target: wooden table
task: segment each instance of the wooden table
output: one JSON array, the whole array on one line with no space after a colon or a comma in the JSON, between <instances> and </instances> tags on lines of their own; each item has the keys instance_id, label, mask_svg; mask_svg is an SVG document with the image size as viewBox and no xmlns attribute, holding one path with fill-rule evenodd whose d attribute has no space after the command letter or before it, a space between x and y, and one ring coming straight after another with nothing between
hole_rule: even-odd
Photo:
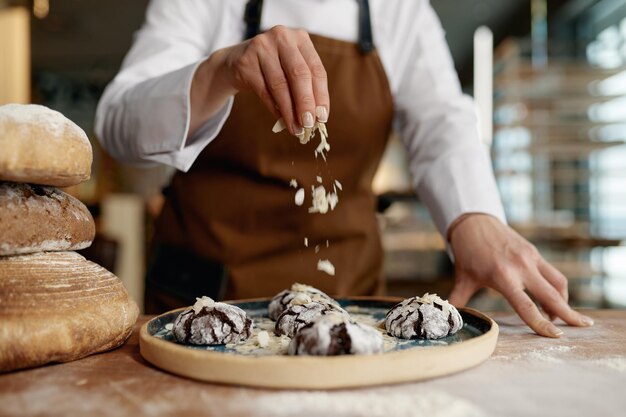
<instances>
[{"instance_id":1,"label":"wooden table","mask_svg":"<svg viewBox=\"0 0 626 417\"><path fill-rule=\"evenodd\" d=\"M224 386L197 382L165 373L147 364L139 354L137 330L124 346L116 350L70 363L49 366L0 376L0 415L41 416L186 416L206 415L225 416L413 416L443 417L460 416L626 416L626 311L607 311L588 311L597 323L592 329L564 328L566 335L558 340L537 337L514 316L509 313L491 313L501 326L499 342L492 358L476 368L454 375L425 382L382 387L328 392L318 391L276 391ZM141 317L138 326L148 318Z\"/></svg>"}]
</instances>

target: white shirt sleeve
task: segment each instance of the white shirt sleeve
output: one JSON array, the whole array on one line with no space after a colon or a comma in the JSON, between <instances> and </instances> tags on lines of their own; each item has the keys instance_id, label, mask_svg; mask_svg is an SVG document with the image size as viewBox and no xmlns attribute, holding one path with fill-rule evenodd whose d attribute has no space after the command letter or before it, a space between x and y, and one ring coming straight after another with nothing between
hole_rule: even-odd
<instances>
[{"instance_id":1,"label":"white shirt sleeve","mask_svg":"<svg viewBox=\"0 0 626 417\"><path fill-rule=\"evenodd\" d=\"M402 48L403 52L391 51L398 67L389 69L398 75L395 97L397 128L408 150L410 167L415 188L420 198L428 208L437 227L444 237L453 221L464 213L486 213L506 222L504 213L492 170L488 148L480 142L473 100L462 93L440 22L428 1L420 1L408 17L409 36L402 42L396 42L392 48Z\"/></svg>"},{"instance_id":2,"label":"white shirt sleeve","mask_svg":"<svg viewBox=\"0 0 626 417\"><path fill-rule=\"evenodd\" d=\"M199 153L216 137L229 115L233 100L232 96L219 112L198 129L194 136L187 139L190 119L190 87L196 68L213 49L214 32L219 26L218 20L221 13L222 1L187 0L183 1L152 0L148 8L145 23L136 35L131 49L127 55L117 76L107 87L98 105L96 114L95 129L103 147L114 157L123 162L137 164L165 163L183 171L188 170Z\"/></svg>"}]
</instances>

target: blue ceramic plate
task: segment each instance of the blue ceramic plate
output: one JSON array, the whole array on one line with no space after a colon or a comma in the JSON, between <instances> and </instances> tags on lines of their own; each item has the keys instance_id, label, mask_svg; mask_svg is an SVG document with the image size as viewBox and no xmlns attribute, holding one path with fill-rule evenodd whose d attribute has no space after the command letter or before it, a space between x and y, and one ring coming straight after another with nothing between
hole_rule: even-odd
<instances>
[{"instance_id":1,"label":"blue ceramic plate","mask_svg":"<svg viewBox=\"0 0 626 417\"><path fill-rule=\"evenodd\" d=\"M253 334L246 342L235 345L211 346L197 346L183 345L175 342L169 329L182 309L169 312L155 318L141 326L139 339L141 355L149 362L168 372L202 381L267 388L292 389L331 389L369 386L422 380L461 371L480 364L492 354L497 342L498 326L493 320L479 312L469 309L459 309L464 321L464 327L455 335L435 341L415 340L399 340L388 335L379 325L388 310L402 300L397 298L379 298L361 297L339 300L340 304L350 313L352 318L374 326L383 334L385 350L382 354L366 355L344 355L328 357L316 356L290 356L285 354L289 341L287 337L277 337L273 335L273 323L267 316L268 299L229 302L245 310L254 322ZM265 329L270 336L269 346L261 348L258 344L257 334Z\"/></svg>"},{"instance_id":2,"label":"blue ceramic plate","mask_svg":"<svg viewBox=\"0 0 626 417\"><path fill-rule=\"evenodd\" d=\"M269 300L265 299L230 303L243 309L253 321L254 325L253 335L248 341L237 345L199 346L178 344L174 339L172 333L169 329L183 309L176 310L157 317L150 321L147 326L147 334L188 349L252 356L285 355L287 341L285 337L279 338L273 335L274 322L267 316L267 308ZM481 336L491 329L492 325L489 320L468 310L460 309L464 323L463 328L455 334L438 340L402 340L389 335L379 326L386 314L398 301L383 299L359 298L338 299L341 306L348 311L355 320L377 327L383 335L385 340L385 352L424 348L436 346L444 346L456 344ZM270 345L274 349L260 348L256 343L256 335L260 330L265 330L270 334L271 340Z\"/></svg>"}]
</instances>

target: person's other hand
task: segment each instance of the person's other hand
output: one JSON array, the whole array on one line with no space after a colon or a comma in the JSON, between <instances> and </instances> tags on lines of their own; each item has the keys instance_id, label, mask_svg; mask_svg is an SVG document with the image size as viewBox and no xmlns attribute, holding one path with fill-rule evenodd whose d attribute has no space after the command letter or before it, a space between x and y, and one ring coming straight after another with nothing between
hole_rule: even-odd
<instances>
[{"instance_id":1,"label":"person's other hand","mask_svg":"<svg viewBox=\"0 0 626 417\"><path fill-rule=\"evenodd\" d=\"M494 217L482 214L468 214L458 219L450 228L449 237L455 259L456 282L448 301L457 306L464 306L481 287L489 287L501 292L518 314L537 334L548 337L558 337L564 333L550 321L543 316L536 305L526 292L530 293L539 303L547 315L552 318L559 317L568 324L575 326L592 326L593 320L573 310L568 304L568 287L566 277L544 259L534 246L509 227Z\"/></svg>"},{"instance_id":2,"label":"person's other hand","mask_svg":"<svg viewBox=\"0 0 626 417\"><path fill-rule=\"evenodd\" d=\"M207 110L207 103L219 96L218 105L222 103L225 95L232 95L239 91L253 91L277 119L282 117L289 132L294 135L301 134L304 127L312 128L316 119L325 123L329 117L330 105L326 71L307 32L301 29L292 29L282 26L276 26L269 30L237 45L216 51L199 68L196 74L192 91L192 110L194 101L205 116L220 109L214 105Z\"/></svg>"}]
</instances>

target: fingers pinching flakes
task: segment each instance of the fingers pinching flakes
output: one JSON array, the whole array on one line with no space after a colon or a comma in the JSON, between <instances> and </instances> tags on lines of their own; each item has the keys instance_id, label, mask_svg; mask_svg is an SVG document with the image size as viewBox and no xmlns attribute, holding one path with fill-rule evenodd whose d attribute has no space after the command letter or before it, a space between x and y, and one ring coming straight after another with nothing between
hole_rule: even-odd
<instances>
[{"instance_id":1,"label":"fingers pinching flakes","mask_svg":"<svg viewBox=\"0 0 626 417\"><path fill-rule=\"evenodd\" d=\"M311 128L313 123L309 123L309 126L305 126L304 122L314 122L312 115L314 114L316 105L313 90L311 70L308 65L297 46L297 43L291 42L286 42L282 43L278 43L278 48L279 61L288 83L288 89L291 94L295 111L302 126L306 128ZM309 117L304 116L308 113Z\"/></svg>"},{"instance_id":2,"label":"fingers pinching flakes","mask_svg":"<svg viewBox=\"0 0 626 417\"><path fill-rule=\"evenodd\" d=\"M301 125L300 118L294 116L297 107L295 103L296 99L293 93L291 84L282 65L281 59L275 50L269 50L267 51L260 51L258 57L265 84L273 100L276 104L283 119L285 124L292 134L297 134L301 133L303 129Z\"/></svg>"},{"instance_id":3,"label":"fingers pinching flakes","mask_svg":"<svg viewBox=\"0 0 626 417\"><path fill-rule=\"evenodd\" d=\"M299 48L310 69L312 77L312 85L316 106L315 111L315 115L318 121L325 123L328 119L329 114L330 102L328 87L327 74L323 64L307 34L304 40L300 43Z\"/></svg>"}]
</instances>

